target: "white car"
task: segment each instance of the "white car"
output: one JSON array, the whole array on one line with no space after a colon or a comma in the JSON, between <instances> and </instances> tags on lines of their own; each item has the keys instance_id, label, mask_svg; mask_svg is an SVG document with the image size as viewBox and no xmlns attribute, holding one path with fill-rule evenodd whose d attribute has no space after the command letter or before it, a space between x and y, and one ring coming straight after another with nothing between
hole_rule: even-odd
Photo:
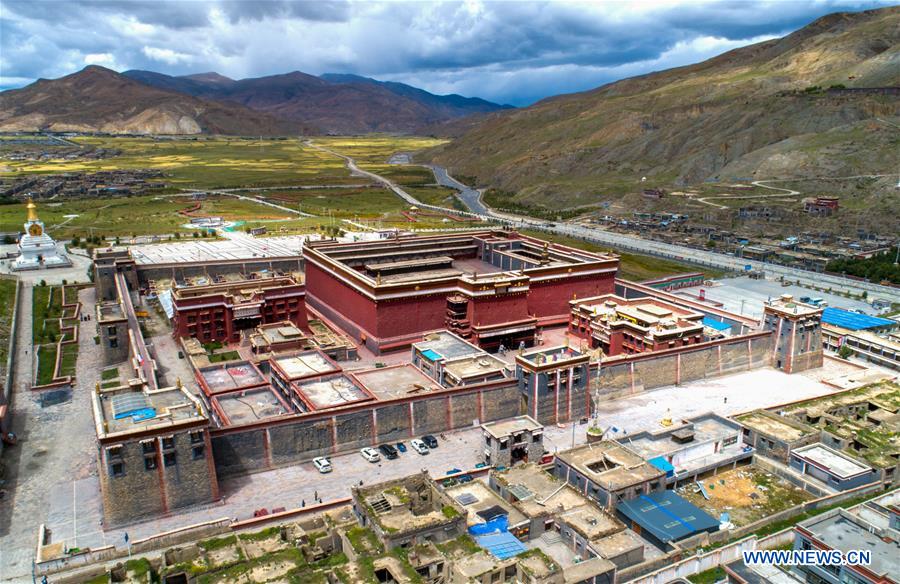
<instances>
[{"instance_id":1,"label":"white car","mask_svg":"<svg viewBox=\"0 0 900 584\"><path fill-rule=\"evenodd\" d=\"M332 472L333 468L328 458L324 457L318 457L312 460L315 467L319 472L323 474L327 473Z\"/></svg>"},{"instance_id":2,"label":"white car","mask_svg":"<svg viewBox=\"0 0 900 584\"><path fill-rule=\"evenodd\" d=\"M422 441L418 439L414 439L410 441L411 448L421 455L425 455L429 454L429 449L427 445Z\"/></svg>"},{"instance_id":3,"label":"white car","mask_svg":"<svg viewBox=\"0 0 900 584\"><path fill-rule=\"evenodd\" d=\"M375 449L370 447L365 447L360 450L361 456L369 462L374 463L380 461L380 456L379 452Z\"/></svg>"}]
</instances>

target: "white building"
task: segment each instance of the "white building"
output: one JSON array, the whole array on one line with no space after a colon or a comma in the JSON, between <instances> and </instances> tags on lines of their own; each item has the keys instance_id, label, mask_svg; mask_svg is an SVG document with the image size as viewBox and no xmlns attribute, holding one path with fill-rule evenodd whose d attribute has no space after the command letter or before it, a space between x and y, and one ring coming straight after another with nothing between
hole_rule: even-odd
<instances>
[{"instance_id":1,"label":"white building","mask_svg":"<svg viewBox=\"0 0 900 584\"><path fill-rule=\"evenodd\" d=\"M56 242L46 233L43 222L38 218L34 202L30 198L27 204L27 220L24 225L25 233L20 239L18 245L19 255L13 263L12 269L17 271L24 270L34 270L43 268L66 267L73 265L71 260L63 253L58 250Z\"/></svg>"}]
</instances>

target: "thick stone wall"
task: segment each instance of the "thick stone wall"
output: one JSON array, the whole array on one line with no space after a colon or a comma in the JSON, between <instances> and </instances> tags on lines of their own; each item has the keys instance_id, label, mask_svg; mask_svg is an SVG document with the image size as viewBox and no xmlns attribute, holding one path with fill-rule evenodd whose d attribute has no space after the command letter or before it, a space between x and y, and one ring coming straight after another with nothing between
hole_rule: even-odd
<instances>
[{"instance_id":1,"label":"thick stone wall","mask_svg":"<svg viewBox=\"0 0 900 584\"><path fill-rule=\"evenodd\" d=\"M192 264L175 264L159 265L145 264L137 265L137 282L142 288L146 288L151 281L162 279L170 279L183 280L187 277L200 276L210 276L233 274L247 274L263 270L287 272L298 272L303 270L303 259L298 256L293 258L280 258L268 260L239 260ZM133 291L137 289L131 281Z\"/></svg>"},{"instance_id":2,"label":"thick stone wall","mask_svg":"<svg viewBox=\"0 0 900 584\"><path fill-rule=\"evenodd\" d=\"M356 408L352 411L301 414L288 421L270 425L219 429L212 432L212 444L218 476L234 476L309 460L315 457L359 449L365 446L402 441L425 434L470 427L476 422L481 423L509 418L524 413L519 392L515 385L458 390L392 402L382 402Z\"/></svg>"},{"instance_id":3,"label":"thick stone wall","mask_svg":"<svg viewBox=\"0 0 900 584\"><path fill-rule=\"evenodd\" d=\"M656 356L632 356L605 361L602 365L599 376L600 393L606 400L659 387L679 384L736 373L770 365L772 346L771 335L756 335L737 338L694 346L678 351L667 351Z\"/></svg>"}]
</instances>

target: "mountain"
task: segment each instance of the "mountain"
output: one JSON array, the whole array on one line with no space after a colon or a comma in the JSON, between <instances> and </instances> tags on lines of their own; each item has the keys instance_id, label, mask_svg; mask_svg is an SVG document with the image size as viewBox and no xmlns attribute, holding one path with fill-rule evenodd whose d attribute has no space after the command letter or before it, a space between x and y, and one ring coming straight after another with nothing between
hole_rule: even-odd
<instances>
[{"instance_id":1,"label":"mountain","mask_svg":"<svg viewBox=\"0 0 900 584\"><path fill-rule=\"evenodd\" d=\"M238 105L200 99L186 94L150 86L100 66L89 66L81 71L55 80L41 79L23 88L0 92L0 131L71 131L146 134L197 134L201 133L255 135L269 135L307 133L310 129L293 122L284 122L264 113L254 111Z\"/></svg>"},{"instance_id":2,"label":"mountain","mask_svg":"<svg viewBox=\"0 0 900 584\"><path fill-rule=\"evenodd\" d=\"M175 77L148 71L132 70L122 74L136 81L159 88L226 103L232 102L284 119L315 126L327 133L345 134L375 132L414 132L422 127L477 113L496 111L507 107L476 98L466 98L458 95L438 96L401 83L383 82L352 75L325 75L318 77L297 71L284 74L235 81L214 73Z\"/></svg>"},{"instance_id":3,"label":"mountain","mask_svg":"<svg viewBox=\"0 0 900 584\"><path fill-rule=\"evenodd\" d=\"M638 192L646 186L698 185L708 181L777 178L835 177L896 172L900 133L881 119L900 125L900 7L891 7L872 11L830 14L789 35L731 51L701 63L618 81L587 92L549 98L527 108L491 113L481 118L448 123L448 133L457 139L428 153L433 160L485 187L493 187L519 205L561 208L594 203L606 196Z\"/></svg>"}]
</instances>

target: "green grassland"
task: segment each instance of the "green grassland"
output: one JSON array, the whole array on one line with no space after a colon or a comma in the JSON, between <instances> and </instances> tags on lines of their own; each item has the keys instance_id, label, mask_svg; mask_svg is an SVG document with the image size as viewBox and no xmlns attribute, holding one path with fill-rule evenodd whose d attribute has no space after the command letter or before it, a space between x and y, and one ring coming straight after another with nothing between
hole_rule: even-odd
<instances>
[{"instance_id":1,"label":"green grassland","mask_svg":"<svg viewBox=\"0 0 900 584\"><path fill-rule=\"evenodd\" d=\"M8 354L9 344L9 337L11 330L11 324L14 307L14 303L17 280L4 278L0 280L0 367L5 367Z\"/></svg>"},{"instance_id":2,"label":"green grassland","mask_svg":"<svg viewBox=\"0 0 900 584\"><path fill-rule=\"evenodd\" d=\"M166 174L165 181L175 187L188 188L226 188L304 184L353 184L361 182L358 177L352 177L341 159L293 140L249 139L216 137L192 139L160 140L152 138L116 137L78 137L73 141L89 146L119 149L123 153L112 158L93 160L5 161L0 164L0 176L18 176L28 174L56 174L70 172L91 172L128 169L145 169L158 170Z\"/></svg>"},{"instance_id":3,"label":"green grassland","mask_svg":"<svg viewBox=\"0 0 900 584\"><path fill-rule=\"evenodd\" d=\"M693 265L650 256L612 250L620 257L619 278L638 282L658 277L680 273L695 272L702 272L711 278L717 278L722 276L723 272ZM524 234L587 251L598 252L608 252L611 248L601 246L573 238L540 231L522 230Z\"/></svg>"},{"instance_id":4,"label":"green grassland","mask_svg":"<svg viewBox=\"0 0 900 584\"><path fill-rule=\"evenodd\" d=\"M425 185L434 183L434 176L430 170L423 167L407 165L387 164L393 154L400 152L410 153L437 146L445 142L439 139L408 136L375 136L363 137L332 137L315 139L315 143L334 151L352 157L362 169L371 171L402 185Z\"/></svg>"}]
</instances>

